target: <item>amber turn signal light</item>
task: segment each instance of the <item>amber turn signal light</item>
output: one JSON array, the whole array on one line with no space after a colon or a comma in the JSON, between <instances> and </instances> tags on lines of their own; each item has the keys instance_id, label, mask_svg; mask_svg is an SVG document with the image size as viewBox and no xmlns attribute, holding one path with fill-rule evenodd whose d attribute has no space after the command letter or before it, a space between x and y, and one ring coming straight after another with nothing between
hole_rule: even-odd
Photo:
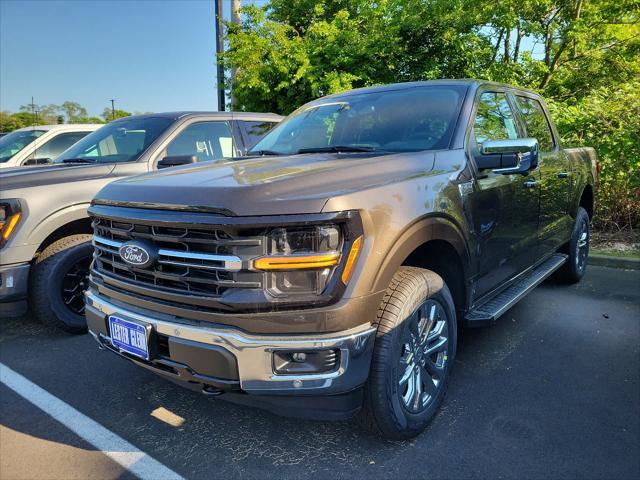
<instances>
[{"instance_id":1,"label":"amber turn signal light","mask_svg":"<svg viewBox=\"0 0 640 480\"><path fill-rule=\"evenodd\" d=\"M340 252L332 252L327 254L305 255L269 256L256 259L253 264L254 268L261 270L286 270L309 269L314 269L334 266L338 264L340 257Z\"/></svg>"},{"instance_id":2,"label":"amber turn signal light","mask_svg":"<svg viewBox=\"0 0 640 480\"><path fill-rule=\"evenodd\" d=\"M4 225L0 221L0 225L2 233L2 239L6 241L10 236L17 224L21 217L21 213L16 213L12 215Z\"/></svg>"},{"instance_id":3,"label":"amber turn signal light","mask_svg":"<svg viewBox=\"0 0 640 480\"><path fill-rule=\"evenodd\" d=\"M353 243L349 252L341 278L342 278L342 282L346 285L351 277L355 264L361 250L363 238L361 235Z\"/></svg>"}]
</instances>

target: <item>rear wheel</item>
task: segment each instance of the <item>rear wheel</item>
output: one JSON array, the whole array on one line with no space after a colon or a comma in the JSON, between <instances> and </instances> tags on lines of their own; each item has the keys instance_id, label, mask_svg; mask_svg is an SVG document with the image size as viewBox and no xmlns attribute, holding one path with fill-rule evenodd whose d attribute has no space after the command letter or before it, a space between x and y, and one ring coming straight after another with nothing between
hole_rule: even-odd
<instances>
[{"instance_id":1,"label":"rear wheel","mask_svg":"<svg viewBox=\"0 0 640 480\"><path fill-rule=\"evenodd\" d=\"M35 315L43 324L56 327L70 333L82 333L86 332L84 292L88 286L89 267L91 262L93 249L90 235L73 235L61 239L48 246L38 257L33 268L30 292L30 306Z\"/></svg>"},{"instance_id":2,"label":"rear wheel","mask_svg":"<svg viewBox=\"0 0 640 480\"><path fill-rule=\"evenodd\" d=\"M360 418L361 423L375 433L391 439L409 439L421 433L435 415L444 397L456 349L456 326L455 309L452 297L442 278L433 272L415 267L401 267L395 275L378 311L378 329L369 380L365 386L365 399Z\"/></svg>"},{"instance_id":3,"label":"rear wheel","mask_svg":"<svg viewBox=\"0 0 640 480\"><path fill-rule=\"evenodd\" d=\"M585 274L589 250L590 238L590 221L589 216L584 208L579 207L568 248L569 253L569 257L566 263L564 264L559 273L562 280L568 283L576 283L580 281Z\"/></svg>"}]
</instances>

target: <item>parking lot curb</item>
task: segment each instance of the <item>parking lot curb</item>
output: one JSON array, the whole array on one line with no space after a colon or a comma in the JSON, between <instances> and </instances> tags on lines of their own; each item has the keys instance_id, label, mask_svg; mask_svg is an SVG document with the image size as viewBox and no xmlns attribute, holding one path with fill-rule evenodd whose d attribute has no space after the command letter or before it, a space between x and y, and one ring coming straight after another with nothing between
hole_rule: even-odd
<instances>
[{"instance_id":1,"label":"parking lot curb","mask_svg":"<svg viewBox=\"0 0 640 480\"><path fill-rule=\"evenodd\" d=\"M602 266L625 269L632 269L636 270L640 269L640 258L634 257L620 257L597 254L590 254L587 262L591 265Z\"/></svg>"}]
</instances>

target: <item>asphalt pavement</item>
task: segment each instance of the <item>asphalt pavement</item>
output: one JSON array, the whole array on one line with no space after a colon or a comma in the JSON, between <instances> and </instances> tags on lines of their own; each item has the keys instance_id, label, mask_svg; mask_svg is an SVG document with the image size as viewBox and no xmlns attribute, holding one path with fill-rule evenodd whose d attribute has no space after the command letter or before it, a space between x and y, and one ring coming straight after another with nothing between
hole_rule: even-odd
<instances>
[{"instance_id":1,"label":"asphalt pavement","mask_svg":"<svg viewBox=\"0 0 640 480\"><path fill-rule=\"evenodd\" d=\"M494 327L463 331L448 393L441 410L426 432L413 441L393 442L377 439L350 422L315 422L281 418L262 410L235 405L178 387L110 353L98 350L90 335L72 336L46 329L27 318L0 322L0 362L64 403L79 417L85 417L129 444L185 478L419 478L520 478L639 479L640 471L640 272L590 266L582 284L567 287L550 279L504 315ZM115 454L100 449L4 385L0 383L0 479L73 478L132 478L134 472L113 459Z\"/></svg>"}]
</instances>

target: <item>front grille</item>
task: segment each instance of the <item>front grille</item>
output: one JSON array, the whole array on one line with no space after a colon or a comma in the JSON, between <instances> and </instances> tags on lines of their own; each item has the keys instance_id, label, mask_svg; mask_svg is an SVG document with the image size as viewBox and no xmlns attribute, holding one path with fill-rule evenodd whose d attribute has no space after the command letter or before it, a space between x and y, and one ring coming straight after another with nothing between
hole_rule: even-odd
<instances>
[{"instance_id":1,"label":"front grille","mask_svg":"<svg viewBox=\"0 0 640 480\"><path fill-rule=\"evenodd\" d=\"M178 303L193 304L188 296L196 296L200 299L220 299L230 288L261 289L263 276L260 272L243 271L242 266L247 264L248 259L264 253L264 241L261 235L249 236L215 227L208 228L146 225L142 223L129 223L103 218L93 218L95 248L93 270L105 278L117 281L119 288L130 286L131 290L152 289L156 293L167 292ZM152 245L158 251L158 262L150 268L138 268L123 261L118 252L120 245L132 240L141 240Z\"/></svg>"}]
</instances>

